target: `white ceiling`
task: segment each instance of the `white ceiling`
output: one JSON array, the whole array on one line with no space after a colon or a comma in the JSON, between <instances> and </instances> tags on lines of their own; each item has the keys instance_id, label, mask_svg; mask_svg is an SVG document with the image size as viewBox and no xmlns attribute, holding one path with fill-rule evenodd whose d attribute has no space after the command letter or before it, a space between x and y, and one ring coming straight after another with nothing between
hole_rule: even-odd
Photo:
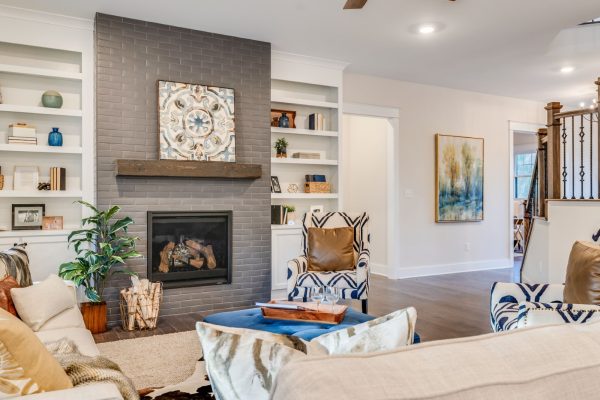
<instances>
[{"instance_id":1,"label":"white ceiling","mask_svg":"<svg viewBox=\"0 0 600 400\"><path fill-rule=\"evenodd\" d=\"M0 0L3 4L86 18L92 18L98 12L272 42L275 50L340 60L350 63L348 70L353 72L494 94L546 101L560 101L572 104L592 100L595 87L593 83L600 75L600 24L576 27L580 23L600 16L600 0L458 0L454 2L443 0L370 0L362 11L342 11L345 0L16 0ZM442 31L430 36L421 36L411 32L415 24L435 22L444 26ZM567 77L558 71L564 65L572 65L577 69Z\"/></svg>"}]
</instances>

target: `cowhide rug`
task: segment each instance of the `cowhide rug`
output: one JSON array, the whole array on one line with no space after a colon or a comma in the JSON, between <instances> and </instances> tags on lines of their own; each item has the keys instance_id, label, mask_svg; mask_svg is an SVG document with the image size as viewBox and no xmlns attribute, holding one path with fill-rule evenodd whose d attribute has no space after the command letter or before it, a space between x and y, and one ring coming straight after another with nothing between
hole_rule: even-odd
<instances>
[{"instance_id":1,"label":"cowhide rug","mask_svg":"<svg viewBox=\"0 0 600 400\"><path fill-rule=\"evenodd\" d=\"M162 388L146 389L140 391L140 400L181 400L185 399L200 400L215 400L205 369L204 362L202 358L196 363L196 367L192 376L180 383Z\"/></svg>"}]
</instances>

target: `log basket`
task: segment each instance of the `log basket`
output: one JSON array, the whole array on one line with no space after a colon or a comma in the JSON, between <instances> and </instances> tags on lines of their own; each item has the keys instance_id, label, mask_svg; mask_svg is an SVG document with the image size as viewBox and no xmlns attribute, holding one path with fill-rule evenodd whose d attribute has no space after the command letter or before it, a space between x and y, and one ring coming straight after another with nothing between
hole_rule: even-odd
<instances>
[{"instance_id":1,"label":"log basket","mask_svg":"<svg viewBox=\"0 0 600 400\"><path fill-rule=\"evenodd\" d=\"M139 287L134 282L134 286L127 289L122 289L119 298L119 302L122 326L125 331L142 330L156 330L160 307L163 297L163 289L162 282L150 282L146 279L139 281Z\"/></svg>"}]
</instances>

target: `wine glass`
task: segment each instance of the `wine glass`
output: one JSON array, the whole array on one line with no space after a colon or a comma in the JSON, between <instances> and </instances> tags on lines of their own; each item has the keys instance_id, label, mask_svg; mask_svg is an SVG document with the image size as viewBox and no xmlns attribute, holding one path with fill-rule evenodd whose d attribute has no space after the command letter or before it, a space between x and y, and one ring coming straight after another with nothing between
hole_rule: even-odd
<instances>
[{"instance_id":1,"label":"wine glass","mask_svg":"<svg viewBox=\"0 0 600 400\"><path fill-rule=\"evenodd\" d=\"M315 302L316 302L317 306L317 313L319 309L319 304L325 297L325 288L321 286L315 286L310 289L311 300Z\"/></svg>"},{"instance_id":2,"label":"wine glass","mask_svg":"<svg viewBox=\"0 0 600 400\"><path fill-rule=\"evenodd\" d=\"M334 308L336 303L339 301L340 297L340 289L336 287L332 286L327 286L325 292L325 301L326 301L332 305L332 313L334 312Z\"/></svg>"}]
</instances>

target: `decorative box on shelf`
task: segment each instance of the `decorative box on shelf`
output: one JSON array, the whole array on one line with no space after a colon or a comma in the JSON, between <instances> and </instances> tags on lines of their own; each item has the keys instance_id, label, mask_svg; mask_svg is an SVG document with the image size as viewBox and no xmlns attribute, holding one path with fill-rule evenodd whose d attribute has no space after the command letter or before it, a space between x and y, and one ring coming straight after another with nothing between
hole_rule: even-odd
<instances>
[{"instance_id":1,"label":"decorative box on shelf","mask_svg":"<svg viewBox=\"0 0 600 400\"><path fill-rule=\"evenodd\" d=\"M305 185L305 193L330 193L331 191L331 187L330 183L326 182L306 182Z\"/></svg>"}]
</instances>

